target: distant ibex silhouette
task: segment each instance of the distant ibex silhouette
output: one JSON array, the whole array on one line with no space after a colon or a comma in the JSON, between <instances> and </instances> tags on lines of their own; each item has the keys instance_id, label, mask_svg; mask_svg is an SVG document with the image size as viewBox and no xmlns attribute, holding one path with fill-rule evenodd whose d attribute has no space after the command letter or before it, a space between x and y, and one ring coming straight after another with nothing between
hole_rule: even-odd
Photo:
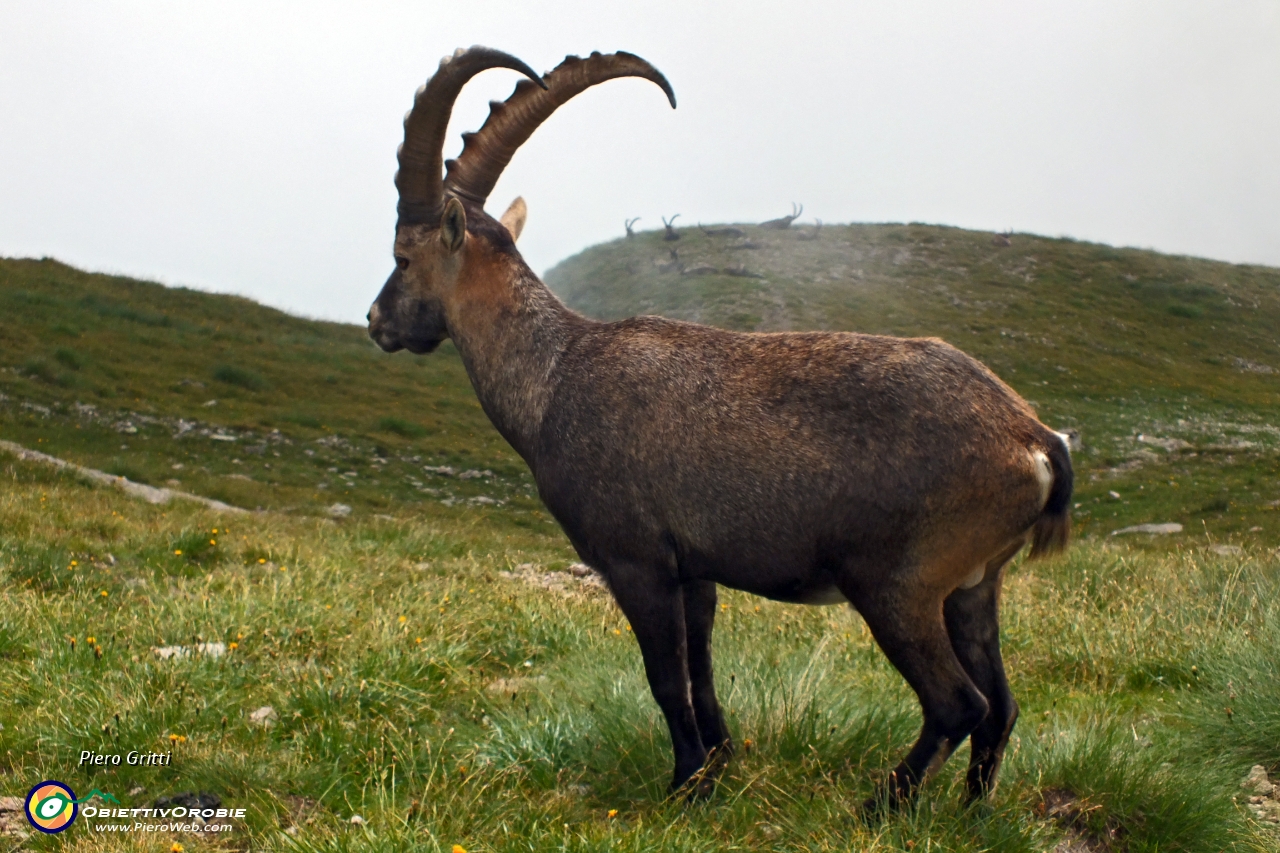
<instances>
[{"instance_id":1,"label":"distant ibex silhouette","mask_svg":"<svg viewBox=\"0 0 1280 853\"><path fill-rule=\"evenodd\" d=\"M764 228L781 230L789 228L794 220L800 216L803 211L803 204L797 206L795 202L792 203L793 211L791 215L768 221L761 223L759 227Z\"/></svg>"},{"instance_id":2,"label":"distant ibex silhouette","mask_svg":"<svg viewBox=\"0 0 1280 853\"><path fill-rule=\"evenodd\" d=\"M664 240L669 241L675 241L680 239L679 233L674 229L673 224L675 220L681 214L677 214L672 216L669 221L664 217L662 218L666 231L664 236Z\"/></svg>"}]
</instances>

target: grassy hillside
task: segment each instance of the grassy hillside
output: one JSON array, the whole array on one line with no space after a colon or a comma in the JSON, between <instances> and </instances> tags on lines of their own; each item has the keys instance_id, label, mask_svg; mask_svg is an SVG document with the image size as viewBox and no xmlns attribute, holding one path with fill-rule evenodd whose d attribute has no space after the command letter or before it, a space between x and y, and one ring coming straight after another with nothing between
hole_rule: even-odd
<instances>
[{"instance_id":1,"label":"grassy hillside","mask_svg":"<svg viewBox=\"0 0 1280 853\"><path fill-rule=\"evenodd\" d=\"M455 351L448 345L430 359L382 354L359 327L299 319L241 298L214 295L123 278L81 272L52 260L0 260L0 437L50 454L156 486L169 485L239 506L316 513L340 501L360 512L394 512L426 503L485 507L507 504L542 525L526 468L489 424L478 404Z\"/></svg>"},{"instance_id":2,"label":"grassy hillside","mask_svg":"<svg viewBox=\"0 0 1280 853\"><path fill-rule=\"evenodd\" d=\"M1215 298L1166 297L1190 318L1124 296L1162 321L1132 332L1165 348L1101 335L1111 315L1077 313L1067 335L1026 280L1005 268L1026 237L997 252L984 235L909 227L864 230L891 246L890 233L945 238L1004 271L968 288L946 284L969 312L927 288L924 272L891 280L890 272L941 252L903 243L902 264L868 244L856 268L868 281L864 317L880 310L879 330L942 334L985 358L1040 406L1050 423L1079 426L1089 450L1078 456L1085 537L1066 557L1014 567L1002 614L1007 668L1023 710L995 796L976 809L961 806L966 747L948 763L914 809L868 826L852 814L918 732L918 704L851 609L780 605L729 591L722 599L715 645L718 689L740 750L708 804L664 800L671 748L626 621L601 589L568 570L574 554L535 498L526 470L486 422L451 347L427 358L379 353L359 328L296 319L250 302L73 270L53 261L0 261L0 437L81 463L268 512L229 515L184 502L153 506L48 467L0 457L0 798L20 797L41 778L111 793L131 808L184 791L208 792L249 814L224 834L108 833L82 818L65 836L20 838L25 822L0 802L0 849L187 850L392 851L845 851L1274 851L1280 837L1261 811L1239 784L1255 763L1280 776L1280 560L1267 501L1276 497L1271 363L1263 340L1274 271L1228 268L1234 301L1257 289L1257 321L1219 336ZM650 235L592 250L558 268L553 283L587 262L622 263L618 291L705 297L672 308L731 325L713 312L753 303L774 278L677 276L649 269L667 248ZM782 325L853 325L852 296L811 283L812 297L833 300L829 313L809 308L802 288ZM789 234L753 235L766 249L713 249L788 262L824 251L843 229L826 229L816 245ZM1102 535L1123 522L1180 520L1202 525L1179 537L1141 542ZM82 752L173 751L170 767L81 767ZM1203 320L1219 353L1178 350L1178 330ZM1174 360L1199 378L1176 396ZM1136 252L1126 263L1201 264ZM1046 240L1072 253L1113 251ZM326 517L336 501L354 508L347 518ZM1109 339L1119 355L1084 345Z\"/></svg>"},{"instance_id":3,"label":"grassy hillside","mask_svg":"<svg viewBox=\"0 0 1280 853\"><path fill-rule=\"evenodd\" d=\"M1098 536L1135 523L1180 522L1185 530L1175 543L1280 542L1280 327L1280 271L1020 234L1001 247L986 233L923 225L828 225L815 235L812 225L777 232L741 224L746 237L708 236L697 228L679 229L682 238L673 244L654 231L590 248L550 269L545 279L571 306L602 320L646 312L744 330L825 329L943 338L982 360L1034 404L1050 426L1079 429L1086 449L1077 455L1077 530Z\"/></svg>"}]
</instances>

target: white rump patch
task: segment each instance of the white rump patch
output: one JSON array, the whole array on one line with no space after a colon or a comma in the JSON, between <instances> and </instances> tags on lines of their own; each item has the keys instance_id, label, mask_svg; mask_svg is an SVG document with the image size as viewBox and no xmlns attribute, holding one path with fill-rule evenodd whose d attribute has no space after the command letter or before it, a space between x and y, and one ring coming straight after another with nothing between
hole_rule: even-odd
<instances>
[{"instance_id":1,"label":"white rump patch","mask_svg":"<svg viewBox=\"0 0 1280 853\"><path fill-rule=\"evenodd\" d=\"M1054 431L1054 435L1058 436L1070 456L1072 449L1072 441L1073 437L1071 433L1067 433ZM1078 442L1079 439L1078 432L1075 437Z\"/></svg>"},{"instance_id":2,"label":"white rump patch","mask_svg":"<svg viewBox=\"0 0 1280 853\"><path fill-rule=\"evenodd\" d=\"M985 576L985 566L980 565L968 576L959 584L959 589L967 590L975 587L981 583Z\"/></svg>"},{"instance_id":3,"label":"white rump patch","mask_svg":"<svg viewBox=\"0 0 1280 853\"><path fill-rule=\"evenodd\" d=\"M1047 456L1043 451L1035 450L1031 454L1035 467L1036 476L1040 486L1042 506L1047 503L1053 479L1052 467Z\"/></svg>"}]
</instances>

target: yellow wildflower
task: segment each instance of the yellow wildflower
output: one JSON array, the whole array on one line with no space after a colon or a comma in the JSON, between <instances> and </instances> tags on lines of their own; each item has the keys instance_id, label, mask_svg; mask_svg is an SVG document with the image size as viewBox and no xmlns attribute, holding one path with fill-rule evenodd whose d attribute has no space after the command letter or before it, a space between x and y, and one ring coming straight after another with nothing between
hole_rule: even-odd
<instances>
[{"instance_id":1,"label":"yellow wildflower","mask_svg":"<svg viewBox=\"0 0 1280 853\"><path fill-rule=\"evenodd\" d=\"M177 842L173 842L170 849L171 853L182 853L185 849L181 843Z\"/></svg>"},{"instance_id":2,"label":"yellow wildflower","mask_svg":"<svg viewBox=\"0 0 1280 853\"><path fill-rule=\"evenodd\" d=\"M465 848L458 844L454 844L452 847L451 853L467 853Z\"/></svg>"},{"instance_id":3,"label":"yellow wildflower","mask_svg":"<svg viewBox=\"0 0 1280 853\"><path fill-rule=\"evenodd\" d=\"M236 650L238 647L238 643L233 641L228 644L228 649L232 651Z\"/></svg>"},{"instance_id":4,"label":"yellow wildflower","mask_svg":"<svg viewBox=\"0 0 1280 853\"><path fill-rule=\"evenodd\" d=\"M182 555L182 552L183 553L181 549L175 549L174 551L174 555Z\"/></svg>"},{"instance_id":5,"label":"yellow wildflower","mask_svg":"<svg viewBox=\"0 0 1280 853\"><path fill-rule=\"evenodd\" d=\"M612 818L616 817L618 813L618 809L610 809L607 814L608 818L612 819Z\"/></svg>"}]
</instances>

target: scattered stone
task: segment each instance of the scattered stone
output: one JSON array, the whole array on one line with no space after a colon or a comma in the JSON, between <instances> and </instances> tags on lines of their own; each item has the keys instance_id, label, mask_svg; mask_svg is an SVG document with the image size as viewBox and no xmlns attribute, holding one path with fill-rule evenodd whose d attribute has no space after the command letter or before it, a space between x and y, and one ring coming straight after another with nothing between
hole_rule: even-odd
<instances>
[{"instance_id":1,"label":"scattered stone","mask_svg":"<svg viewBox=\"0 0 1280 853\"><path fill-rule=\"evenodd\" d=\"M499 678L487 685L486 691L501 695L514 695L540 682L545 682L548 678L544 675L534 677L514 678Z\"/></svg>"},{"instance_id":2,"label":"scattered stone","mask_svg":"<svg viewBox=\"0 0 1280 853\"><path fill-rule=\"evenodd\" d=\"M213 658L220 658L227 652L227 646L221 642L214 643L198 643L191 647L178 645L151 648L154 653L163 660L186 658L193 652Z\"/></svg>"},{"instance_id":3,"label":"scattered stone","mask_svg":"<svg viewBox=\"0 0 1280 853\"><path fill-rule=\"evenodd\" d=\"M606 592L607 588L603 580L593 572L589 571L584 575L576 575L571 569L566 571L550 571L531 563L516 565L512 571L502 571L498 574L505 579L522 581L532 586L558 593L567 597L575 597L581 595L600 595Z\"/></svg>"},{"instance_id":4,"label":"scattered stone","mask_svg":"<svg viewBox=\"0 0 1280 853\"><path fill-rule=\"evenodd\" d=\"M593 793L593 789L588 785L579 783L577 784L572 784L566 787L566 792L573 796L581 797L585 797L589 796Z\"/></svg>"},{"instance_id":5,"label":"scattered stone","mask_svg":"<svg viewBox=\"0 0 1280 853\"><path fill-rule=\"evenodd\" d=\"M205 407L213 407L219 404L216 399L212 399L207 401L202 405Z\"/></svg>"},{"instance_id":6,"label":"scattered stone","mask_svg":"<svg viewBox=\"0 0 1280 853\"><path fill-rule=\"evenodd\" d=\"M249 714L248 719L250 724L256 726L264 728L268 727L273 724L277 716L275 709L271 706L263 706Z\"/></svg>"},{"instance_id":7,"label":"scattered stone","mask_svg":"<svg viewBox=\"0 0 1280 853\"><path fill-rule=\"evenodd\" d=\"M140 796L146 792L146 788L142 786L137 786L128 790L128 796L133 797Z\"/></svg>"},{"instance_id":8,"label":"scattered stone","mask_svg":"<svg viewBox=\"0 0 1280 853\"><path fill-rule=\"evenodd\" d=\"M1254 765L1241 784L1242 789L1250 793L1246 804L1251 813L1261 822L1280 828L1280 785L1269 780L1266 768L1262 765Z\"/></svg>"},{"instance_id":9,"label":"scattered stone","mask_svg":"<svg viewBox=\"0 0 1280 853\"><path fill-rule=\"evenodd\" d=\"M327 508L327 514L332 518L339 519L348 517L352 513L352 508L346 504L336 503Z\"/></svg>"},{"instance_id":10,"label":"scattered stone","mask_svg":"<svg viewBox=\"0 0 1280 853\"><path fill-rule=\"evenodd\" d=\"M1179 523L1147 523L1123 528L1113 531L1110 535L1114 536L1138 533L1157 535L1174 534L1182 532L1183 526Z\"/></svg>"},{"instance_id":11,"label":"scattered stone","mask_svg":"<svg viewBox=\"0 0 1280 853\"><path fill-rule=\"evenodd\" d=\"M1170 453L1190 449L1194 446L1188 442L1177 438L1161 438L1154 436L1148 436L1144 434L1140 434L1136 437L1138 442L1147 444L1159 447Z\"/></svg>"},{"instance_id":12,"label":"scattered stone","mask_svg":"<svg viewBox=\"0 0 1280 853\"><path fill-rule=\"evenodd\" d=\"M773 841L781 837L782 833L781 829L773 824L763 823L758 825L760 833L766 840Z\"/></svg>"},{"instance_id":13,"label":"scattered stone","mask_svg":"<svg viewBox=\"0 0 1280 853\"><path fill-rule=\"evenodd\" d=\"M349 822L354 825L364 825L366 822L364 818L359 814L355 814L350 817Z\"/></svg>"},{"instance_id":14,"label":"scattered stone","mask_svg":"<svg viewBox=\"0 0 1280 853\"><path fill-rule=\"evenodd\" d=\"M1227 544L1216 544L1208 547L1206 550L1219 555L1228 556L1241 554L1243 550L1242 546Z\"/></svg>"},{"instance_id":15,"label":"scattered stone","mask_svg":"<svg viewBox=\"0 0 1280 853\"><path fill-rule=\"evenodd\" d=\"M1107 493L1113 499L1118 500L1122 497L1117 491L1112 490Z\"/></svg>"},{"instance_id":16,"label":"scattered stone","mask_svg":"<svg viewBox=\"0 0 1280 853\"><path fill-rule=\"evenodd\" d=\"M1254 765L1240 786L1244 789L1263 796L1271 796L1277 792L1276 785L1269 780L1266 768L1262 765Z\"/></svg>"},{"instance_id":17,"label":"scattered stone","mask_svg":"<svg viewBox=\"0 0 1280 853\"><path fill-rule=\"evenodd\" d=\"M1242 372L1255 373L1269 375L1276 372L1275 368L1265 364L1255 362L1235 356L1232 361L1236 368Z\"/></svg>"}]
</instances>

